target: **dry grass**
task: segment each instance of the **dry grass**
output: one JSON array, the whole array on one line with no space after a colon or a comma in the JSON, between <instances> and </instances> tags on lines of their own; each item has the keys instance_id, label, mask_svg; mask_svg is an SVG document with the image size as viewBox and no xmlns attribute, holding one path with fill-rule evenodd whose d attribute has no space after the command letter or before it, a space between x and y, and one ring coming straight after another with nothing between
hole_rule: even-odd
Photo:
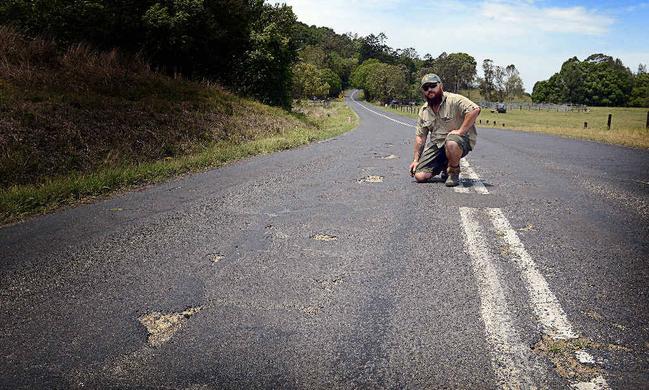
<instances>
[{"instance_id":1,"label":"dry grass","mask_svg":"<svg viewBox=\"0 0 649 390\"><path fill-rule=\"evenodd\" d=\"M50 41L25 39L10 28L0 26L0 169L0 224L15 222L35 214L47 212L119 190L162 181L179 174L220 166L230 161L289 148L340 134L354 127L359 119L341 102L335 102L328 108L298 104L296 112L290 113L233 95L217 85L170 78L154 72L138 57L123 57L117 51L97 52L86 46L80 45L61 51Z\"/></svg>"},{"instance_id":2,"label":"dry grass","mask_svg":"<svg viewBox=\"0 0 649 390\"><path fill-rule=\"evenodd\" d=\"M0 118L0 187L39 183L54 176L66 175L71 172L84 173L125 164L135 164L189 154L220 141L240 142L280 133L288 129L304 126L304 122L283 111L247 101L229 93L218 86L174 79L151 71L146 63L138 57L123 57L118 51L98 52L85 45L73 46L61 52L53 42L25 38L8 27L0 27L0 110L3 114Z\"/></svg>"}]
</instances>

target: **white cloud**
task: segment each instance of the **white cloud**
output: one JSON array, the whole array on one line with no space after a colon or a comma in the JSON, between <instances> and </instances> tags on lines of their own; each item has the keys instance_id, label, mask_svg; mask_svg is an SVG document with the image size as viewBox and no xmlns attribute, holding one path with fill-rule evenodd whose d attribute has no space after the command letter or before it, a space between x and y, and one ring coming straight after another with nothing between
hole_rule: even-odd
<instances>
[{"instance_id":1,"label":"white cloud","mask_svg":"<svg viewBox=\"0 0 649 390\"><path fill-rule=\"evenodd\" d=\"M530 31L539 31L563 33L571 33L591 35L601 35L607 33L609 28L614 22L613 18L593 10L587 10L582 7L569 7L565 8L551 7L542 7L531 4L516 4L497 1L484 1L481 6L481 14L485 17L499 22L503 28L511 26L522 27Z\"/></svg>"}]
</instances>

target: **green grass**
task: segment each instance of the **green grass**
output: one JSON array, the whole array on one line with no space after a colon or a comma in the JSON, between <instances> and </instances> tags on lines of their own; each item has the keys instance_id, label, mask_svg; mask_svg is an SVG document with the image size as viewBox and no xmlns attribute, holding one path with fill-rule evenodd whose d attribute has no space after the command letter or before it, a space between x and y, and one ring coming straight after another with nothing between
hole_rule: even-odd
<instances>
[{"instance_id":1,"label":"green grass","mask_svg":"<svg viewBox=\"0 0 649 390\"><path fill-rule=\"evenodd\" d=\"M223 141L214 143L200 151L179 157L167 158L158 161L100 169L95 172L84 174L73 174L51 178L37 185L16 185L0 191L0 223L5 224L15 222L32 215L49 212L65 205L72 205L121 190L132 188L145 184L158 183L180 174L200 171L221 166L229 162L255 155L274 152L299 146L314 141L333 137L350 130L358 124L358 117L342 102L333 102L330 108L301 106L300 113L292 114L303 123L303 127L287 129L279 134L242 142Z\"/></svg>"},{"instance_id":2,"label":"green grass","mask_svg":"<svg viewBox=\"0 0 649 390\"><path fill-rule=\"evenodd\" d=\"M479 127L501 128L550 134L570 138L584 139L607 143L640 148L649 148L649 130L645 128L648 108L596 107L591 107L588 112L529 111L525 109L513 109L504 114L499 114L488 109L483 109L476 124ZM402 112L398 110L387 108L388 110L414 118L418 117L415 113ZM607 129L608 113L612 114L612 121L611 130ZM588 122L588 128L584 129L584 122Z\"/></svg>"}]
</instances>

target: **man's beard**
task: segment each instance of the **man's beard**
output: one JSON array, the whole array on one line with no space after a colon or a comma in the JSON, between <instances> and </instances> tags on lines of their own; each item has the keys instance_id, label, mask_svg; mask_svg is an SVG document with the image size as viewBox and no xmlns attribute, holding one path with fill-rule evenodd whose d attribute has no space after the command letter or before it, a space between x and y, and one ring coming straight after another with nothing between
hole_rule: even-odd
<instances>
[{"instance_id":1,"label":"man's beard","mask_svg":"<svg viewBox=\"0 0 649 390\"><path fill-rule=\"evenodd\" d=\"M437 94L439 95L436 95L432 98L425 97L429 105L439 105L441 102L442 98L442 94Z\"/></svg>"}]
</instances>

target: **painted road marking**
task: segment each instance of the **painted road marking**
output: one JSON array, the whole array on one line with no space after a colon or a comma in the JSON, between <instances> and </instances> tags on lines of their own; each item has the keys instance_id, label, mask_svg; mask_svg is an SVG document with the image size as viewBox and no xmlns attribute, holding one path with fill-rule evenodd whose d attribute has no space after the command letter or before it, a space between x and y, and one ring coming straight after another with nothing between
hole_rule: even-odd
<instances>
[{"instance_id":1,"label":"painted road marking","mask_svg":"<svg viewBox=\"0 0 649 390\"><path fill-rule=\"evenodd\" d=\"M460 212L466 240L466 246L472 260L481 298L481 312L487 334L487 339L493 347L492 357L497 377L504 382L504 387L524 387L528 380L528 376L510 377L498 363L510 365L521 373L519 366L526 363L524 359L520 362L511 361L514 358L529 359L524 355L512 355L507 352L512 348L516 350L521 348L519 337L506 337L515 333L515 329L508 313L503 291L498 280L493 258L488 249L488 244L477 220L478 213L485 212L493 226L497 237L506 246L509 259L513 261L523 276L532 309L544 333L556 340L579 338L579 334L574 329L557 299L550 289L548 284L500 208L480 209L461 207ZM601 374L587 382L572 383L571 387L578 389L610 389L606 381ZM501 343L513 343L503 347Z\"/></svg>"},{"instance_id":2,"label":"painted road marking","mask_svg":"<svg viewBox=\"0 0 649 390\"><path fill-rule=\"evenodd\" d=\"M543 328L544 333L555 339L572 339L578 337L556 297L551 291L547 282L538 269L535 263L524 247L514 230L500 209L496 208L491 208L487 210L498 235L507 246L512 259L525 279L531 305L536 316Z\"/></svg>"},{"instance_id":3,"label":"painted road marking","mask_svg":"<svg viewBox=\"0 0 649 390\"><path fill-rule=\"evenodd\" d=\"M359 101L355 100L354 95L359 91L357 90L352 93L351 98L357 105L377 115L382 117L399 124L409 127L414 127L414 124L409 124L392 118L379 112L373 110L360 103Z\"/></svg>"},{"instance_id":4,"label":"painted road marking","mask_svg":"<svg viewBox=\"0 0 649 390\"><path fill-rule=\"evenodd\" d=\"M495 260L489 249L480 225L476 221L476 214L479 209L460 207L460 213L465 235L467 251L470 255L480 295L480 309L492 355L492 367L501 388L534 388L531 372L539 372L540 368L535 366L535 358L532 354L530 348L523 343L515 328L507 307L506 300L494 264Z\"/></svg>"},{"instance_id":5,"label":"painted road marking","mask_svg":"<svg viewBox=\"0 0 649 390\"><path fill-rule=\"evenodd\" d=\"M470 188L473 188L477 193L482 194L489 194L481 179L473 169L466 158L462 158L460 161L460 165L462 169L461 176L460 186L454 187L455 191L461 193L466 193L470 192ZM470 183L473 185L466 185Z\"/></svg>"}]
</instances>

